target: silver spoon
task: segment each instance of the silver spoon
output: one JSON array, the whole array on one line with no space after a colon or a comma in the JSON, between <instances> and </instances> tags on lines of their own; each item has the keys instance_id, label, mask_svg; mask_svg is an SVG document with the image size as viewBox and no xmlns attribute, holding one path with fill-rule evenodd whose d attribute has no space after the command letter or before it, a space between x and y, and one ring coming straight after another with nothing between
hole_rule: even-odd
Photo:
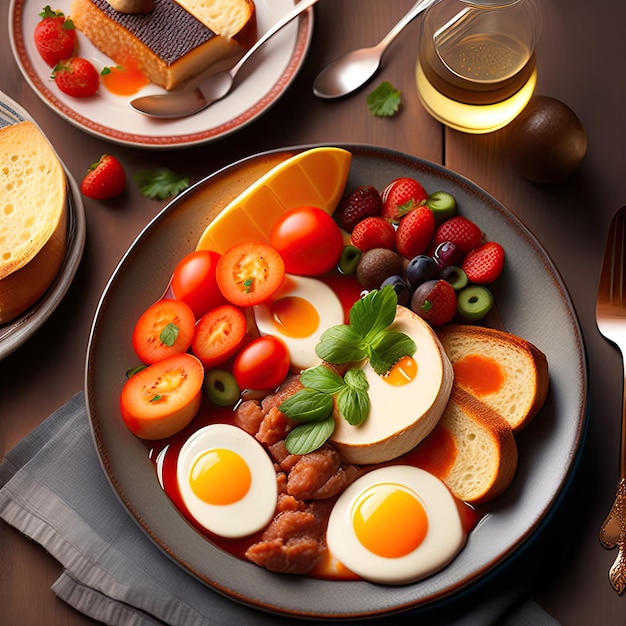
<instances>
[{"instance_id":1,"label":"silver spoon","mask_svg":"<svg viewBox=\"0 0 626 626\"><path fill-rule=\"evenodd\" d=\"M421 13L437 0L418 0L411 9L376 46L355 50L332 62L321 71L315 80L313 87L313 91L316 96L326 99L338 98L350 94L368 82L378 70L384 53L391 43L406 26Z\"/></svg>"},{"instance_id":2,"label":"silver spoon","mask_svg":"<svg viewBox=\"0 0 626 626\"><path fill-rule=\"evenodd\" d=\"M205 79L194 89L180 92L139 97L132 100L129 105L137 111L147 116L159 118L179 118L193 115L226 96L233 87L236 75L253 54L275 34L299 15L319 0L301 0L298 4L259 38L255 43L230 70L217 73Z\"/></svg>"}]
</instances>

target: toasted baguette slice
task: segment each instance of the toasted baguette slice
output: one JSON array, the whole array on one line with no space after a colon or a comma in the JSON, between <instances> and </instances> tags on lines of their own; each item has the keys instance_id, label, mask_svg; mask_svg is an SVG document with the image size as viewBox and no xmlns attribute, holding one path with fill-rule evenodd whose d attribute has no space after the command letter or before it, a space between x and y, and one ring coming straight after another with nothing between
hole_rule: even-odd
<instances>
[{"instance_id":1,"label":"toasted baguette slice","mask_svg":"<svg viewBox=\"0 0 626 626\"><path fill-rule=\"evenodd\" d=\"M455 384L467 390L505 418L515 433L524 428L545 402L549 385L548 363L545 355L533 344L508 332L490 328L468 325L449 325L438 330L438 335L455 371Z\"/></svg>"},{"instance_id":2,"label":"toasted baguette slice","mask_svg":"<svg viewBox=\"0 0 626 626\"><path fill-rule=\"evenodd\" d=\"M67 213L65 173L56 154L40 130L29 120L0 128L0 185L3 191L0 201L0 323L8 322L35 302L49 286L56 275L64 257L67 237Z\"/></svg>"},{"instance_id":3,"label":"toasted baguette slice","mask_svg":"<svg viewBox=\"0 0 626 626\"><path fill-rule=\"evenodd\" d=\"M454 441L456 452L452 463L447 473L440 477L456 497L469 503L478 504L491 500L502 493L510 484L517 468L518 454L516 442L512 430L506 420L472 395L454 384L448 404L438 426L447 430Z\"/></svg>"}]
</instances>

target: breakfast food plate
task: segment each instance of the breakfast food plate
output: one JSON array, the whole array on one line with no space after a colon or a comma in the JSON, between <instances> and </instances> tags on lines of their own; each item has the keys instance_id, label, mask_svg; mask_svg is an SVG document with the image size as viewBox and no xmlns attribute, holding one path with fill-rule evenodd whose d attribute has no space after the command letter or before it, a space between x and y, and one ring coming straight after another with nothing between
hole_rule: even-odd
<instances>
[{"instance_id":1,"label":"breakfast food plate","mask_svg":"<svg viewBox=\"0 0 626 626\"><path fill-rule=\"evenodd\" d=\"M86 395L95 444L102 464L115 492L138 524L175 562L214 589L247 605L287 616L337 620L379 616L422 606L449 597L475 583L519 551L537 531L563 491L577 459L586 421L587 377L582 336L572 304L557 271L542 247L517 218L475 184L442 167L401 153L365 146L341 146L352 153L347 189L369 184L381 189L396 176L414 176L430 191L445 190L455 195L460 212L488 228L488 236L503 245L509 259L494 291L501 316L508 330L534 343L546 354L550 368L550 391L544 407L519 438L519 465L513 482L504 494L491 502L459 555L443 569L418 583L392 586L360 581L338 581L274 574L221 550L186 522L161 488L150 455L157 447L132 435L121 418L118 404L126 369L137 364L130 340L136 320L149 305L160 298L179 259L194 249L204 230L222 208L266 172L305 147L269 152L240 161L206 178L179 197L148 225L123 258L103 294L92 329L86 367ZM543 311L550 310L551 324L538 323L538 299Z\"/></svg>"},{"instance_id":2,"label":"breakfast food plate","mask_svg":"<svg viewBox=\"0 0 626 626\"><path fill-rule=\"evenodd\" d=\"M196 115L182 119L164 121L149 118L133 110L128 104L131 98L165 91L151 84L132 96L120 96L110 93L101 85L97 94L89 98L73 98L62 93L50 77L51 69L40 57L35 47L33 33L45 3L34 0L11 0L9 11L9 32L14 56L25 78L43 102L72 124L91 134L116 143L155 149L161 148L184 147L213 141L236 131L254 120L266 111L280 98L296 76L304 60L310 44L313 25L313 14L310 9L270 40L246 65L246 78L240 82L229 96ZM293 0L255 0L258 33L263 33L284 15L293 5ZM79 55L90 59L98 70L114 64L79 33ZM56 0L50 7L70 17L72 0Z\"/></svg>"},{"instance_id":3,"label":"breakfast food plate","mask_svg":"<svg viewBox=\"0 0 626 626\"><path fill-rule=\"evenodd\" d=\"M59 272L55 280L46 292L36 303L15 319L0 326L0 359L6 357L21 345L37 331L57 307L67 292L77 270L82 256L86 233L85 217L81 194L75 181L69 172L65 170L68 187L67 199L68 205L68 231L66 253ZM0 127L27 120L34 121L26 110L0 91Z\"/></svg>"}]
</instances>

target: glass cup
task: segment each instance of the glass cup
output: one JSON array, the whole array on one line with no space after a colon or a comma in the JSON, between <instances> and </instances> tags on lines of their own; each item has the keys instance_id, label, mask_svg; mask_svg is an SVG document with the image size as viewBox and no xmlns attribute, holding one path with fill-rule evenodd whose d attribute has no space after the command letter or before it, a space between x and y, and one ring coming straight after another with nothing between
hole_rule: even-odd
<instances>
[{"instance_id":1,"label":"glass cup","mask_svg":"<svg viewBox=\"0 0 626 626\"><path fill-rule=\"evenodd\" d=\"M540 21L539 9L535 0L440 0L426 10L423 16L416 74L417 87L420 99L427 110L433 117L451 128L470 133L487 133L504 127L526 106L535 88L537 76L535 54L535 47Z\"/></svg>"}]
</instances>

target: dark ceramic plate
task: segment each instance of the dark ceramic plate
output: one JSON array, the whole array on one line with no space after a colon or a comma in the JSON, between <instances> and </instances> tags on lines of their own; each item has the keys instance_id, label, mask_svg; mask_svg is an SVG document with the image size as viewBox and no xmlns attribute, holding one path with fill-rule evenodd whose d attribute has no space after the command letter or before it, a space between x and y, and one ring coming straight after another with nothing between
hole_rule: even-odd
<instances>
[{"instance_id":1,"label":"dark ceramic plate","mask_svg":"<svg viewBox=\"0 0 626 626\"><path fill-rule=\"evenodd\" d=\"M455 195L461 213L477 221L492 240L502 243L510 259L494 293L506 328L536 344L547 356L550 368L550 392L543 410L518 438L520 462L514 482L503 495L490 504L488 513L471 533L466 547L446 569L419 583L391 588L364 582L336 582L276 575L220 551L184 521L160 487L144 444L128 432L119 415L118 399L126 368L135 363L130 340L133 324L143 310L161 295L178 260L194 248L205 227L221 208L271 166L304 148L297 148L250 157L210 176L173 201L143 232L119 264L102 298L93 327L87 360L86 389L93 433L100 459L113 487L124 505L149 536L184 568L211 587L232 598L255 607L282 614L322 619L344 619L387 614L420 606L448 596L478 581L526 544L552 508L572 471L582 439L586 417L587 374L581 331L570 299L555 266L530 232L510 212L473 183L440 166L393 151L361 146L341 146L353 152L348 188L370 183L380 188L397 176L413 175L429 190L447 190ZM539 319L538 300L550 314L550 325Z\"/></svg>"}]
</instances>

